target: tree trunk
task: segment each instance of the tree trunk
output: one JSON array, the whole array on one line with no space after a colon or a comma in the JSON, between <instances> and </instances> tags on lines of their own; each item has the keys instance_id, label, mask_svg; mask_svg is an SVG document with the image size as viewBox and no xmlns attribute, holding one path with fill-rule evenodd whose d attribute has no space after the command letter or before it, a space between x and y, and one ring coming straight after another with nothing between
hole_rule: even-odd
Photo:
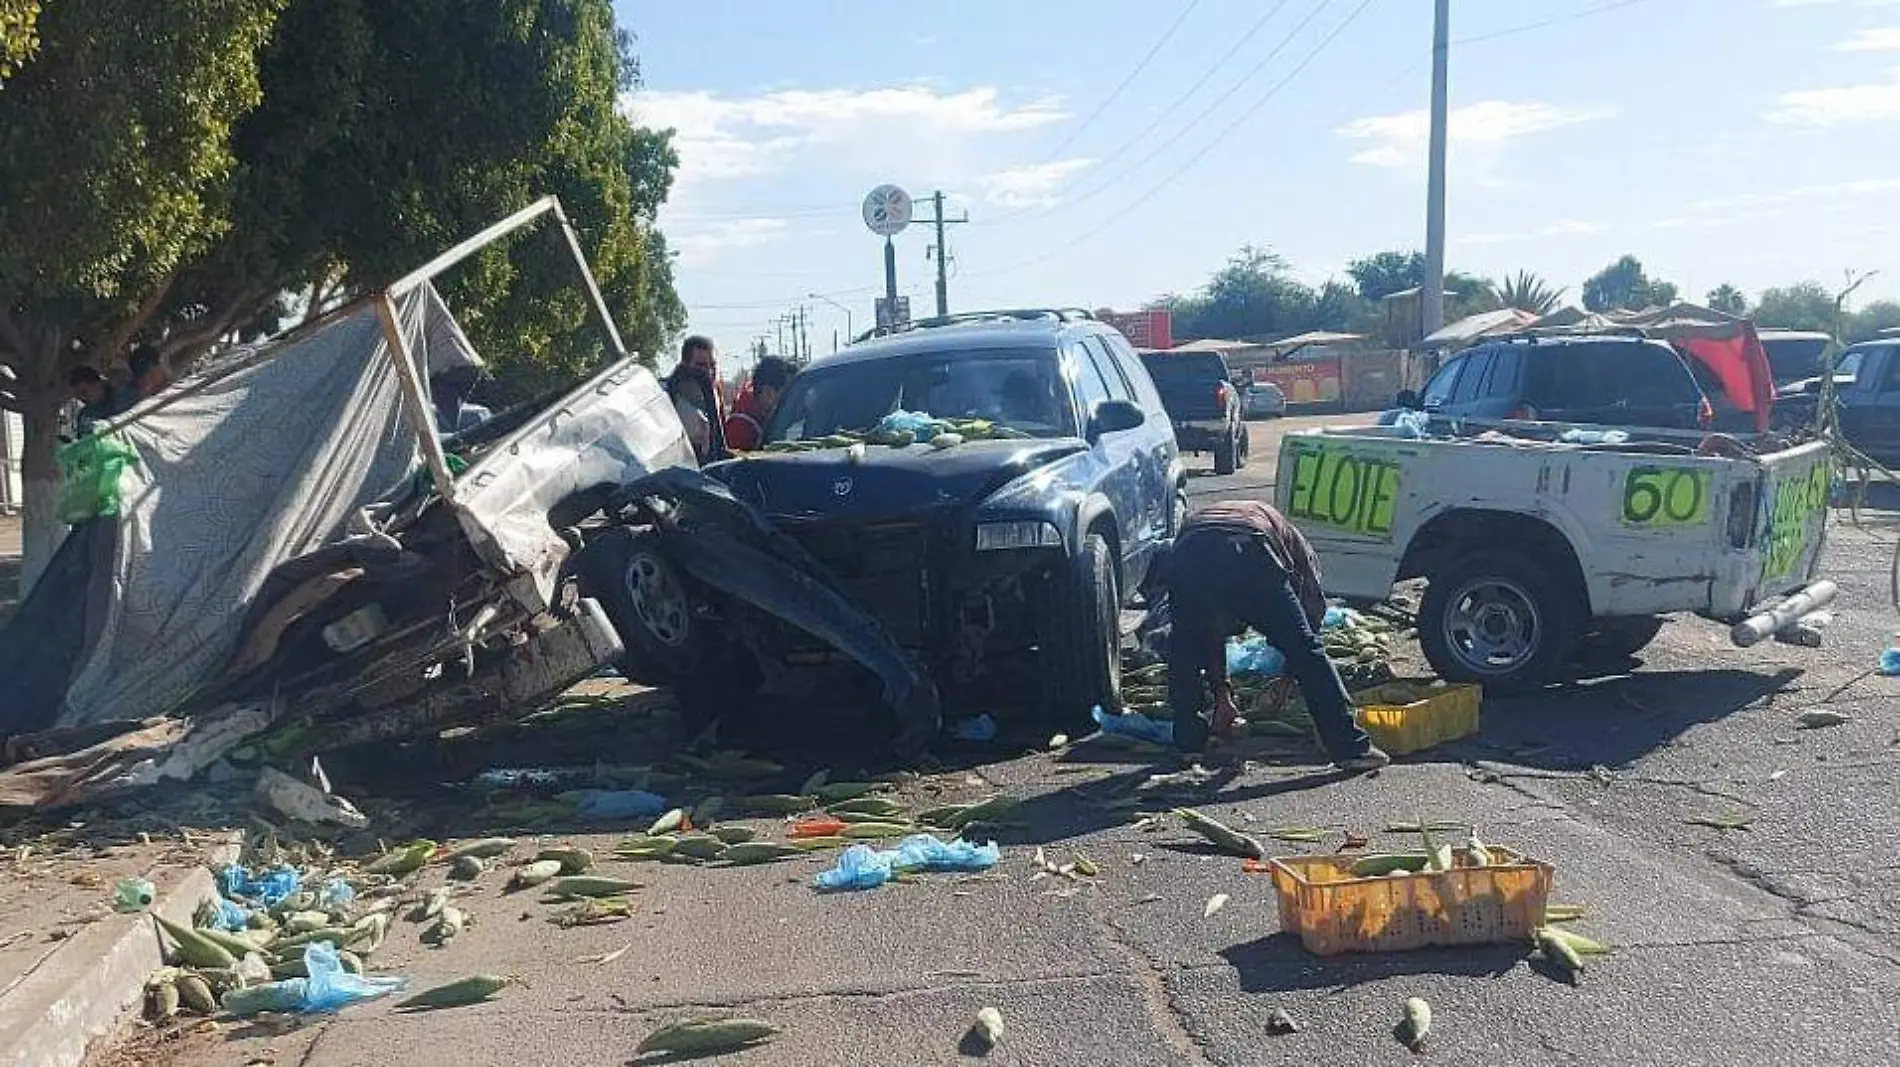
<instances>
[{"instance_id":1,"label":"tree trunk","mask_svg":"<svg viewBox=\"0 0 1900 1067\"><path fill-rule=\"evenodd\" d=\"M22 458L22 476L24 488L23 555L18 595L23 599L47 565L66 533L66 527L57 518L55 510L60 478L54 455L57 447L59 391L42 386L23 390L24 448Z\"/></svg>"}]
</instances>

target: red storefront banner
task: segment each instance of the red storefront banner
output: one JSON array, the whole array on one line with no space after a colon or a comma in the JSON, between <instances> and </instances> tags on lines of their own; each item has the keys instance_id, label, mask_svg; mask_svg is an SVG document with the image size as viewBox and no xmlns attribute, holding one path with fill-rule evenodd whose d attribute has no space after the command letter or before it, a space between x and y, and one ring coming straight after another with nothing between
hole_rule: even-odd
<instances>
[{"instance_id":1,"label":"red storefront banner","mask_svg":"<svg viewBox=\"0 0 1900 1067\"><path fill-rule=\"evenodd\" d=\"M1096 312L1096 318L1112 326L1124 335L1133 347L1140 349L1168 349L1174 346L1172 335L1172 312L1166 309L1145 310L1133 312L1119 312L1103 309Z\"/></svg>"}]
</instances>

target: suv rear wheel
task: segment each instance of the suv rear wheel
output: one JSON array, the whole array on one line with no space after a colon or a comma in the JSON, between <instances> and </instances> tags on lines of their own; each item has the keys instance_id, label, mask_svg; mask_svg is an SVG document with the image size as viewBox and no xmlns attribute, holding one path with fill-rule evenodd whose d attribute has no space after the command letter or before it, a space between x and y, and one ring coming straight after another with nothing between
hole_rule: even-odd
<instances>
[{"instance_id":1,"label":"suv rear wheel","mask_svg":"<svg viewBox=\"0 0 1900 1067\"><path fill-rule=\"evenodd\" d=\"M1492 692L1505 695L1532 691L1553 680L1576 646L1584 615L1581 596L1547 564L1522 553L1505 551L1468 555L1454 560L1430 576L1419 614L1419 640L1430 666L1448 680L1480 683Z\"/></svg>"},{"instance_id":2,"label":"suv rear wheel","mask_svg":"<svg viewBox=\"0 0 1900 1067\"><path fill-rule=\"evenodd\" d=\"M1098 533L1086 535L1077 553L1056 571L1040 610L1038 632L1041 671L1046 710L1055 728L1073 733L1093 730L1092 707L1101 706L1110 713L1119 708L1121 687L1119 618L1120 608L1119 581L1109 542Z\"/></svg>"},{"instance_id":3,"label":"suv rear wheel","mask_svg":"<svg viewBox=\"0 0 1900 1067\"><path fill-rule=\"evenodd\" d=\"M599 533L575 562L582 593L598 599L626 649L622 667L630 678L649 684L669 684L700 666L709 638L695 614L691 591L683 576L661 550L659 536L649 530L615 528Z\"/></svg>"}]
</instances>

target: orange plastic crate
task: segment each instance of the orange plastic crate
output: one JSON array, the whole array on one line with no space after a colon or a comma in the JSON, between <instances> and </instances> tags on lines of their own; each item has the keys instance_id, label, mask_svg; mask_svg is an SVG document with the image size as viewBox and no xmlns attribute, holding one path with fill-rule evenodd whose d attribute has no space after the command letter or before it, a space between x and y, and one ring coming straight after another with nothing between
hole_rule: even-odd
<instances>
[{"instance_id":1,"label":"orange plastic crate","mask_svg":"<svg viewBox=\"0 0 1900 1067\"><path fill-rule=\"evenodd\" d=\"M1453 871L1356 878L1348 872L1357 856L1294 856L1271 859L1268 864L1278 897L1281 929L1297 935L1307 950L1323 957L1348 952L1399 951L1435 945L1470 944L1527 940L1542 921L1554 877L1554 868L1505 847L1486 845L1496 862L1486 867L1454 867Z\"/></svg>"}]
</instances>

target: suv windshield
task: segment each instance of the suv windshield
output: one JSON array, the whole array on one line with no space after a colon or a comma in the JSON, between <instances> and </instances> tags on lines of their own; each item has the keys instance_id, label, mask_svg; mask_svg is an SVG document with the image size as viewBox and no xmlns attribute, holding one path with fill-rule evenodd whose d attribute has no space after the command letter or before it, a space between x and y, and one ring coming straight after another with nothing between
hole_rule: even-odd
<instances>
[{"instance_id":1,"label":"suv windshield","mask_svg":"<svg viewBox=\"0 0 1900 1067\"><path fill-rule=\"evenodd\" d=\"M868 431L887 414L900 409L946 419L983 419L1039 438L1076 435L1067 392L1052 349L999 349L902 355L815 368L795 377L775 412L765 436L767 442L818 438L845 431Z\"/></svg>"}]
</instances>

